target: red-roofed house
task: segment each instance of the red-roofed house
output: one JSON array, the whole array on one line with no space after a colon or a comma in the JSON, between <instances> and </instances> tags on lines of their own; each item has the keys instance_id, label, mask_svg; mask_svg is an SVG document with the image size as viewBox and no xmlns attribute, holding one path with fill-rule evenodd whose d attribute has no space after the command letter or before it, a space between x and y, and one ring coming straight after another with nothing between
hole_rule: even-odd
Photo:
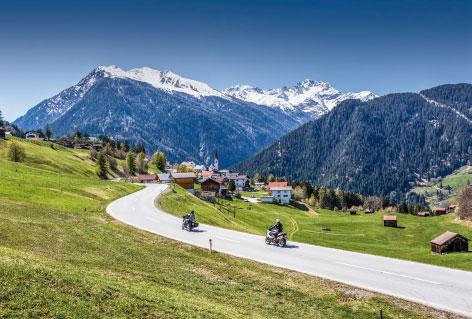
<instances>
[{"instance_id":1,"label":"red-roofed house","mask_svg":"<svg viewBox=\"0 0 472 319\"><path fill-rule=\"evenodd\" d=\"M273 187L286 187L288 186L288 182L271 182L265 187L269 190Z\"/></svg>"}]
</instances>

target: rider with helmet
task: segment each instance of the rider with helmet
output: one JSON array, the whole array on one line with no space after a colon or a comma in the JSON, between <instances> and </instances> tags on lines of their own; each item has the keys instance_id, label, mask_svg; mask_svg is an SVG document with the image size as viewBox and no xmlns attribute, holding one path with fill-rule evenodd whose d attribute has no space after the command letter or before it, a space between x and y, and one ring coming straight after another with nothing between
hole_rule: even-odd
<instances>
[{"instance_id":1,"label":"rider with helmet","mask_svg":"<svg viewBox=\"0 0 472 319\"><path fill-rule=\"evenodd\" d=\"M269 228L269 235L273 238L277 236L277 235L283 231L283 224L281 223L279 218L277 218L274 225Z\"/></svg>"}]
</instances>

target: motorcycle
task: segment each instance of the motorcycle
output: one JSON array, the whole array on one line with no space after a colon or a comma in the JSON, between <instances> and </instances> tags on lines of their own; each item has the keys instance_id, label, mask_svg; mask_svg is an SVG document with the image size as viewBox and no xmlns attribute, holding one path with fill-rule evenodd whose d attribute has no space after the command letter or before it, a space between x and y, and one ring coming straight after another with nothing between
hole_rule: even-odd
<instances>
[{"instance_id":1,"label":"motorcycle","mask_svg":"<svg viewBox=\"0 0 472 319\"><path fill-rule=\"evenodd\" d=\"M186 230L190 232L194 230L193 229L198 227L199 224L196 222L191 222L187 216L183 216L182 226L182 230Z\"/></svg>"},{"instance_id":2,"label":"motorcycle","mask_svg":"<svg viewBox=\"0 0 472 319\"><path fill-rule=\"evenodd\" d=\"M287 233L283 232L281 232L276 235L271 234L271 230L268 230L267 233L265 240L265 242L268 246L269 245L273 244L278 246L279 247L285 247L287 242L287 237L288 239Z\"/></svg>"}]
</instances>

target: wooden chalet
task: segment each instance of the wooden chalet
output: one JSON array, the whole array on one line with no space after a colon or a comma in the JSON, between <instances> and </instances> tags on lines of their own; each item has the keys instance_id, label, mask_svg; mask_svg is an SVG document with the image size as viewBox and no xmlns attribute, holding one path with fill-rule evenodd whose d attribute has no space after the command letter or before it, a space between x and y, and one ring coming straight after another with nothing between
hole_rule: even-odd
<instances>
[{"instance_id":1,"label":"wooden chalet","mask_svg":"<svg viewBox=\"0 0 472 319\"><path fill-rule=\"evenodd\" d=\"M433 253L442 254L450 252L468 252L468 243L469 239L459 234L450 231L446 231L446 232L433 239L431 242L431 250Z\"/></svg>"},{"instance_id":2,"label":"wooden chalet","mask_svg":"<svg viewBox=\"0 0 472 319\"><path fill-rule=\"evenodd\" d=\"M171 173L170 176L174 183L189 191L193 192L194 188L194 184L196 177L195 173L191 172L187 173Z\"/></svg>"},{"instance_id":3,"label":"wooden chalet","mask_svg":"<svg viewBox=\"0 0 472 319\"><path fill-rule=\"evenodd\" d=\"M447 208L441 207L439 207L435 209L435 215L440 216L438 215L443 215L447 214Z\"/></svg>"},{"instance_id":4,"label":"wooden chalet","mask_svg":"<svg viewBox=\"0 0 472 319\"><path fill-rule=\"evenodd\" d=\"M157 176L154 174L141 174L137 176L138 181L141 183L156 183L157 179Z\"/></svg>"},{"instance_id":5,"label":"wooden chalet","mask_svg":"<svg viewBox=\"0 0 472 319\"><path fill-rule=\"evenodd\" d=\"M417 215L417 216L422 217L427 217L431 216L431 212L429 211L420 211L422 212L418 212Z\"/></svg>"},{"instance_id":6,"label":"wooden chalet","mask_svg":"<svg viewBox=\"0 0 472 319\"><path fill-rule=\"evenodd\" d=\"M225 180L221 178L208 178L201 183L201 191L207 193L212 195L210 196L216 196L220 197L225 195L226 191L225 184Z\"/></svg>"},{"instance_id":7,"label":"wooden chalet","mask_svg":"<svg viewBox=\"0 0 472 319\"><path fill-rule=\"evenodd\" d=\"M383 218L384 227L397 227L397 216L391 215L385 215Z\"/></svg>"}]
</instances>

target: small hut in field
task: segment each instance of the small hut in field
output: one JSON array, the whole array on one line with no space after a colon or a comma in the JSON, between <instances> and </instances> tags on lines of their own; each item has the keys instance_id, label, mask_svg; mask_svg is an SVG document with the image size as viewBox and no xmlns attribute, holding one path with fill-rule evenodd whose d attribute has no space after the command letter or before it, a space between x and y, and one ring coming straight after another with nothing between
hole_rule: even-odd
<instances>
[{"instance_id":1,"label":"small hut in field","mask_svg":"<svg viewBox=\"0 0 472 319\"><path fill-rule=\"evenodd\" d=\"M397 216L391 215L385 215L383 218L384 226L387 227L397 227Z\"/></svg>"},{"instance_id":2,"label":"small hut in field","mask_svg":"<svg viewBox=\"0 0 472 319\"><path fill-rule=\"evenodd\" d=\"M442 254L450 252L468 252L468 243L469 239L459 234L450 231L446 231L446 232L433 239L431 242L431 250L433 253Z\"/></svg>"}]
</instances>

